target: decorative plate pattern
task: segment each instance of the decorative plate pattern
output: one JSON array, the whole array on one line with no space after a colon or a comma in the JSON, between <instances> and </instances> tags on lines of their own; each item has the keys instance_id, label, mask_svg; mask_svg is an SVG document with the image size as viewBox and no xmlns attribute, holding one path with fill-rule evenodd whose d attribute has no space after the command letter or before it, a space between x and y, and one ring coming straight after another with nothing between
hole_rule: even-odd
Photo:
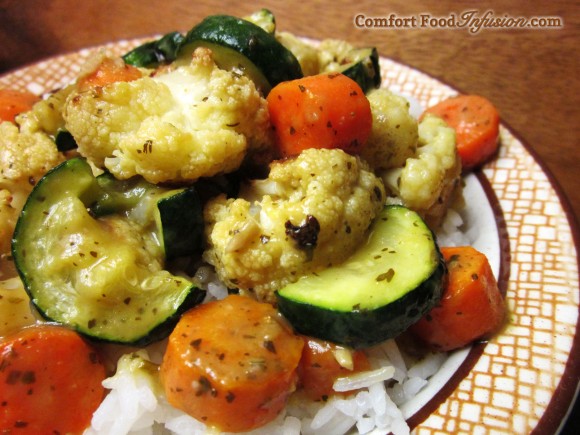
<instances>
[{"instance_id":1,"label":"decorative plate pattern","mask_svg":"<svg viewBox=\"0 0 580 435\"><path fill-rule=\"evenodd\" d=\"M535 429L543 433L555 432L566 413L575 392L578 381L578 366L571 361L572 349L577 341L579 305L578 258L571 223L555 188L537 160L509 129L503 126L501 130L501 145L498 158L485 166L481 179L484 184L488 183L499 202L509 242L509 269L501 272L509 276L506 289L510 312L510 319L506 329L487 344L477 362L444 403L415 428L417 434L463 433L467 434L490 433L528 434ZM383 66L385 85L415 96L425 107L457 92L424 74L384 59Z\"/></svg>"},{"instance_id":2,"label":"decorative plate pattern","mask_svg":"<svg viewBox=\"0 0 580 435\"><path fill-rule=\"evenodd\" d=\"M504 331L488 343L476 346L462 356L463 360L452 377L426 406L411 416L410 421L417 435L457 433L466 434L500 433L523 434L532 432L554 433L565 416L577 387L580 368L573 355L578 346L579 278L575 223L569 221L567 211L548 175L530 152L507 127L502 126L499 156L484 168L477 176L490 201L497 223L502 255L499 280L507 294L510 312L510 320ZM0 86L42 93L62 86L74 79L88 57L101 50L116 54L124 53L142 40L116 42L49 59L0 77ZM416 70L387 59L381 59L384 86L415 98L425 107L457 93L454 89Z\"/></svg>"}]
</instances>

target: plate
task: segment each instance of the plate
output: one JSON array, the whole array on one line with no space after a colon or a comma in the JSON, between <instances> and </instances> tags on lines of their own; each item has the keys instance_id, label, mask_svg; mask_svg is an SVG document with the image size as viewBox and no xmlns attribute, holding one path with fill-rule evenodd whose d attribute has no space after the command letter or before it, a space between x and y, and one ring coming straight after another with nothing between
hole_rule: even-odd
<instances>
[{"instance_id":1,"label":"plate","mask_svg":"<svg viewBox=\"0 0 580 435\"><path fill-rule=\"evenodd\" d=\"M576 238L578 234L568 209L541 163L507 126L501 124L501 144L498 157L468 179L466 194L474 203L480 204L469 220L480 219L475 244L490 255L502 290L506 292L510 312L508 326L491 341L454 353L430 384L428 390L423 392L403 410L417 435L448 433L555 433L565 418L576 393L580 371L580 363L573 355L578 348L579 278ZM66 85L78 74L85 60L100 49L116 55L124 53L144 40L125 40L48 59L0 77L0 86L31 91L38 94ZM383 85L398 93L414 97L425 108L457 92L453 88L417 70L385 58L381 58Z\"/></svg>"}]
</instances>

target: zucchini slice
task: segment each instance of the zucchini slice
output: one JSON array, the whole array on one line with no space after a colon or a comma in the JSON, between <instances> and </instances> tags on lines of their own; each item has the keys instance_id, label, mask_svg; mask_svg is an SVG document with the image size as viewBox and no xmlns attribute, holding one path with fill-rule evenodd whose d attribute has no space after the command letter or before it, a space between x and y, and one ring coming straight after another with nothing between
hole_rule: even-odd
<instances>
[{"instance_id":1,"label":"zucchini slice","mask_svg":"<svg viewBox=\"0 0 580 435\"><path fill-rule=\"evenodd\" d=\"M157 236L162 244L166 260L201 253L203 242L203 216L201 200L194 187L174 189L163 188L150 183L139 177L134 177L127 180L117 180L110 173L105 173L95 178L101 190L101 194L90 206L92 215L96 217L104 216L115 213L125 213L134 220L146 224L150 216L154 217L155 228L158 232Z\"/></svg>"},{"instance_id":2,"label":"zucchini slice","mask_svg":"<svg viewBox=\"0 0 580 435\"><path fill-rule=\"evenodd\" d=\"M354 49L348 53L346 57L342 60L343 64L341 72L357 82L366 94L370 90L380 87L381 81L379 58L377 49L373 47L368 48Z\"/></svg>"},{"instance_id":3,"label":"zucchini slice","mask_svg":"<svg viewBox=\"0 0 580 435\"><path fill-rule=\"evenodd\" d=\"M364 48L353 48L345 51L337 50L335 57L336 61L326 67L324 72L339 72L356 81L365 93L380 86L382 80L380 71L380 67L378 51L375 47L366 47Z\"/></svg>"},{"instance_id":4,"label":"zucchini slice","mask_svg":"<svg viewBox=\"0 0 580 435\"><path fill-rule=\"evenodd\" d=\"M46 319L66 325L94 339L129 344L144 345L163 338L169 334L181 313L202 301L204 293L191 282L164 269L166 257L160 235L164 233L158 228L162 219L157 211L159 202L170 201L173 196L183 194L187 189L174 191L140 183L125 191L121 187L133 183L123 182L115 183L114 179L104 178L97 181L88 163L83 158L75 158L64 162L51 170L39 181L28 198L16 226L12 243L12 252L17 269L33 304ZM191 210L195 215L200 210Z\"/></svg>"},{"instance_id":5,"label":"zucchini slice","mask_svg":"<svg viewBox=\"0 0 580 435\"><path fill-rule=\"evenodd\" d=\"M305 277L277 291L278 308L298 332L355 348L368 347L398 335L418 320L440 300L446 268L433 234L418 214L402 206L386 206L370 229L370 235L367 243L345 262Z\"/></svg>"},{"instance_id":6,"label":"zucchini slice","mask_svg":"<svg viewBox=\"0 0 580 435\"><path fill-rule=\"evenodd\" d=\"M178 54L181 43L183 40L183 35L178 32L170 32L155 40L140 45L122 56L125 63L138 67L154 68L160 65L170 63L176 59Z\"/></svg>"},{"instance_id":7,"label":"zucchini slice","mask_svg":"<svg viewBox=\"0 0 580 435\"><path fill-rule=\"evenodd\" d=\"M189 62L192 52L198 47L206 47L212 50L214 59L220 68L236 71L245 74L253 80L265 96L272 87L281 82L302 77L302 71L299 63L294 54L282 45L273 34L268 32L258 25L246 20L227 15L213 15L206 18L188 32L181 44L179 59L183 62Z\"/></svg>"}]
</instances>

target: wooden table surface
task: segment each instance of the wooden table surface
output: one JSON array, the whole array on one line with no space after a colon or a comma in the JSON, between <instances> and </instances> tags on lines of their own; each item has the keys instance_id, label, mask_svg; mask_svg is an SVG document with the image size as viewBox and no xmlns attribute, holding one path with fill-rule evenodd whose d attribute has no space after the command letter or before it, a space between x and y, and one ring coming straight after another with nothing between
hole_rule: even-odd
<instances>
[{"instance_id":1,"label":"wooden table surface","mask_svg":"<svg viewBox=\"0 0 580 435\"><path fill-rule=\"evenodd\" d=\"M26 0L22 1L0 0L0 74L44 58L115 40L164 33L175 30L185 31L206 15L220 13L242 16L265 6L275 13L279 28L304 36L320 39L329 37L345 39L355 44L375 45L381 54L423 71L464 92L485 95L498 106L503 120L542 162L571 205L571 221L574 226L580 213L579 88L578 56L580 9L577 1L532 2L527 0L498 1L486 2L485 6L473 1L439 1L395 0L387 2L364 0L302 1L298 3L264 0L260 2L185 0L150 1L118 0ZM458 16L473 10L477 17L521 17L556 17L564 24L559 28L471 28L428 28L421 25L422 16L447 18L454 14ZM388 17L402 19L416 17L416 28L360 28L355 25L355 16Z\"/></svg>"}]
</instances>

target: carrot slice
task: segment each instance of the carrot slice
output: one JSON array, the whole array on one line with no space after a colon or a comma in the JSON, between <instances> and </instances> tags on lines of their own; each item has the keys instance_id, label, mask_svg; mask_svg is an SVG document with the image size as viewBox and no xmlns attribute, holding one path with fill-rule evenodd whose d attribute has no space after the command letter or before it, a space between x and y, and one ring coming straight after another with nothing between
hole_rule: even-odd
<instances>
[{"instance_id":1,"label":"carrot slice","mask_svg":"<svg viewBox=\"0 0 580 435\"><path fill-rule=\"evenodd\" d=\"M0 432L30 434L82 433L85 428L89 426L93 413L103 400L105 392L101 383L106 378L105 369L97 352L76 333L63 327L52 325L40 325L26 328L0 342Z\"/></svg>"},{"instance_id":2,"label":"carrot slice","mask_svg":"<svg viewBox=\"0 0 580 435\"><path fill-rule=\"evenodd\" d=\"M313 400L320 400L325 401L330 396L334 394L340 394L333 390L333 384L338 378L348 376L352 374L370 369L370 363L363 351L352 351L352 367L348 368L338 362L337 357L337 353L341 351L340 347L332 343L312 338L305 337L305 342L299 367L299 383L300 387L309 398Z\"/></svg>"},{"instance_id":3,"label":"carrot slice","mask_svg":"<svg viewBox=\"0 0 580 435\"><path fill-rule=\"evenodd\" d=\"M79 89L84 90L94 87L102 87L109 84L117 82L129 82L141 78L143 75L139 69L133 66L125 64L121 59L116 59L105 57L93 71L79 78L78 83Z\"/></svg>"},{"instance_id":4,"label":"carrot slice","mask_svg":"<svg viewBox=\"0 0 580 435\"><path fill-rule=\"evenodd\" d=\"M449 126L455 129L458 153L461 159L463 168L467 171L479 166L487 161L496 151L499 145L499 131L500 119L498 111L488 99L478 95L462 95L447 99L424 111L443 118Z\"/></svg>"},{"instance_id":5,"label":"carrot slice","mask_svg":"<svg viewBox=\"0 0 580 435\"><path fill-rule=\"evenodd\" d=\"M353 80L342 74L335 73L310 76L299 79L280 83L271 90L267 98L271 122L274 127L277 147L282 157L293 156L308 148L339 148L351 154L358 154L366 143L372 129L372 116L369 102L359 85Z\"/></svg>"},{"instance_id":6,"label":"carrot slice","mask_svg":"<svg viewBox=\"0 0 580 435\"><path fill-rule=\"evenodd\" d=\"M463 347L476 340L488 338L497 331L503 325L506 315L506 303L501 293L486 256L472 247L450 247L441 249L448 268L448 282L439 305L434 308L418 322L410 328L411 332L433 348L438 350L447 351Z\"/></svg>"},{"instance_id":7,"label":"carrot slice","mask_svg":"<svg viewBox=\"0 0 580 435\"><path fill-rule=\"evenodd\" d=\"M30 110L35 103L41 99L38 96L26 91L21 91L9 89L0 89L0 121L7 121L14 122L15 117L20 113Z\"/></svg>"},{"instance_id":8,"label":"carrot slice","mask_svg":"<svg viewBox=\"0 0 580 435\"><path fill-rule=\"evenodd\" d=\"M289 394L294 390L297 376L296 371L304 344L301 338L295 335L282 324L275 309L269 304L258 302L248 297L232 295L223 300L206 303L185 313L170 336L160 371L160 376L169 402L195 418L222 431L235 432L247 431L265 424L274 419L285 406Z\"/></svg>"}]
</instances>

